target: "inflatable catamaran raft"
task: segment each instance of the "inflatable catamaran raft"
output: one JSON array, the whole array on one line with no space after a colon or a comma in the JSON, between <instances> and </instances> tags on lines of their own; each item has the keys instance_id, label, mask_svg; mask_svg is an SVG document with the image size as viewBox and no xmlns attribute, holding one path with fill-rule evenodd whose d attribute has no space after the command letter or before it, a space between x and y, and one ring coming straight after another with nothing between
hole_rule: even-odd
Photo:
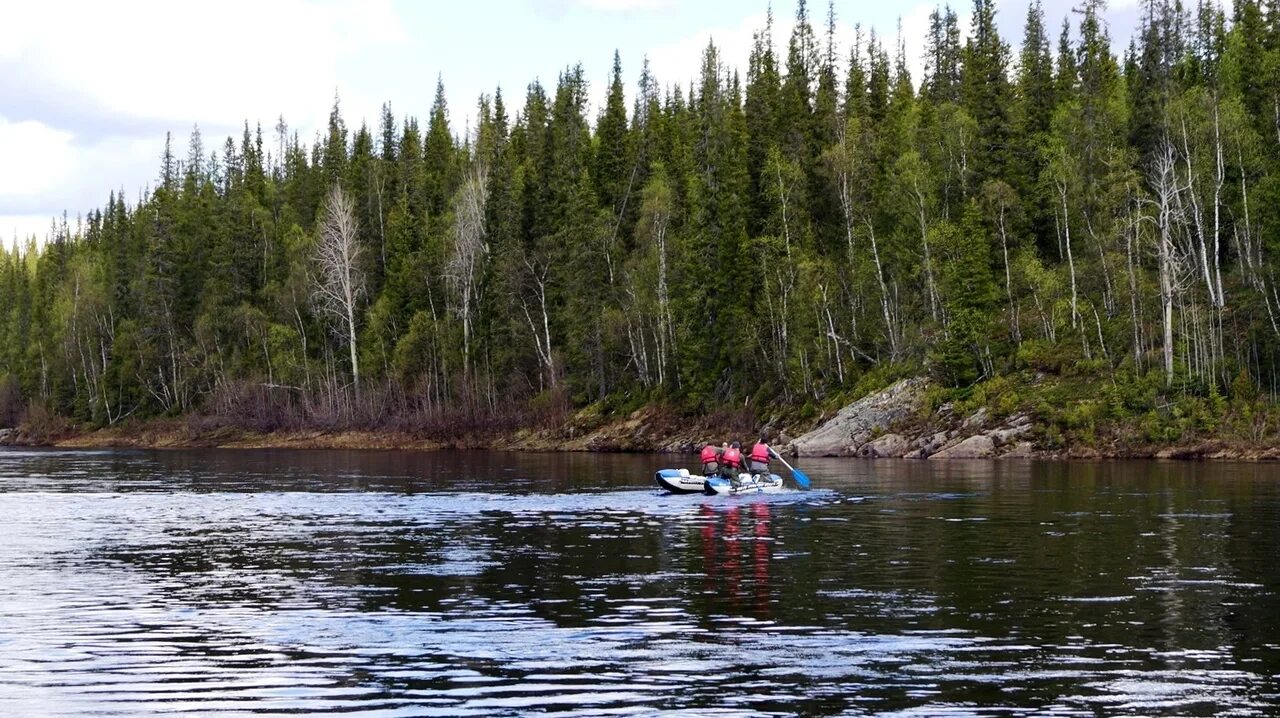
<instances>
[{"instance_id":1,"label":"inflatable catamaran raft","mask_svg":"<svg viewBox=\"0 0 1280 718\"><path fill-rule=\"evenodd\" d=\"M655 480L658 485L672 493L680 494L703 493L707 495L730 495L764 493L774 493L783 491L783 478L776 474L757 474L741 473L733 480L717 476L707 476L692 474L686 469L661 469L655 473ZM794 467L770 447L769 453L789 469L798 488L805 490L809 489L811 484L807 474Z\"/></svg>"},{"instance_id":2,"label":"inflatable catamaran raft","mask_svg":"<svg viewBox=\"0 0 1280 718\"><path fill-rule=\"evenodd\" d=\"M709 477L691 473L686 469L663 469L656 472L654 477L657 484L672 493L683 494L702 493L708 495L730 495L764 493L774 493L784 490L782 477L776 474L757 474L739 473L736 481L717 476Z\"/></svg>"}]
</instances>

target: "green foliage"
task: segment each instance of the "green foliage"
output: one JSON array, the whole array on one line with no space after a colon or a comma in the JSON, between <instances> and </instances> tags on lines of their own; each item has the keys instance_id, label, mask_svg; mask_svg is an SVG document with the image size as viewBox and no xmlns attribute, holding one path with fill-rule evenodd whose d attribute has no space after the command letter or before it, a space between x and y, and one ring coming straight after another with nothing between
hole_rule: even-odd
<instances>
[{"instance_id":1,"label":"green foliage","mask_svg":"<svg viewBox=\"0 0 1280 718\"><path fill-rule=\"evenodd\" d=\"M1018 378L1009 374L992 378L974 385L963 398L958 398L955 403L955 411L961 415L968 415L980 409L986 409L990 417L998 419L1011 415L1023 408L1023 400L1020 392L1021 386Z\"/></svg>"},{"instance_id":2,"label":"green foliage","mask_svg":"<svg viewBox=\"0 0 1280 718\"><path fill-rule=\"evenodd\" d=\"M808 420L903 377L929 373L938 383L928 403L1003 416L1030 409L1046 421L1045 442L1166 441L1220 431L1261 438L1277 422L1271 400L1280 368L1274 280L1280 255L1280 158L1274 128L1280 57L1274 14L1253 0L1236 4L1231 22L1209 5L1191 15L1165 0L1145 4L1143 28L1122 63L1113 54L1098 0L1090 0L1063 26L1055 56L1040 3L1030 5L1021 46L1013 49L997 31L995 2L977 1L964 38L955 12L943 8L931 15L925 75L913 84L906 57L861 34L849 50L846 76L837 77L842 40L828 27L825 46L801 1L791 35L775 39L772 18L756 33L743 76L709 44L694 82L683 88L642 68L634 107L628 112L621 56L604 79L571 65L546 87L534 81L513 108L498 93L480 98L464 139L440 80L425 123L383 109L376 128L348 126L337 98L314 146L306 147L282 120L272 136L248 125L213 151L193 132L184 161L167 141L155 186L131 205L114 192L76 227L57 221L50 240L0 253L0 373L25 401L90 425L200 410L221 387L272 384L298 404L358 414L344 343L318 309L318 224L325 195L337 184L353 198L368 293L353 312L362 381L392 399L367 413L510 409L562 416L571 403L614 415L660 400L682 411ZM1161 217L1156 159L1172 151L1175 211ZM591 82L607 86L599 116L587 118Z\"/></svg>"},{"instance_id":3,"label":"green foliage","mask_svg":"<svg viewBox=\"0 0 1280 718\"><path fill-rule=\"evenodd\" d=\"M936 344L932 355L935 376L943 383L952 386L962 386L972 384L987 371L986 360L991 351L992 331L991 323L997 290L991 271L990 249L993 243L983 224L976 202L969 202L961 227L945 221L936 225L930 230L931 242L940 259L939 283L944 313L948 319L942 340Z\"/></svg>"}]
</instances>

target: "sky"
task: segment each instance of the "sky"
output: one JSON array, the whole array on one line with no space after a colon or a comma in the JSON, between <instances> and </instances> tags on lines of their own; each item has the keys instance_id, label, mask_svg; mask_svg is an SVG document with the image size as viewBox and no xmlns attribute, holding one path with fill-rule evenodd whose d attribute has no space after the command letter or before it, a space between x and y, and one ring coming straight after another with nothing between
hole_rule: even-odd
<instances>
[{"instance_id":1,"label":"sky","mask_svg":"<svg viewBox=\"0 0 1280 718\"><path fill-rule=\"evenodd\" d=\"M110 191L122 192L132 206L158 174L166 133L172 133L175 153L184 157L192 129L199 127L207 152L220 147L228 135L240 136L245 120L271 138L280 117L310 145L337 97L347 126L377 125L381 104L389 102L396 116L427 117L438 77L445 84L452 131L462 136L480 95L501 86L511 115L520 107L527 84L538 78L550 91L564 67L582 63L596 104L603 100L615 49L620 53L629 93L633 91L645 56L660 84L690 86L702 51L713 39L727 63L744 71L753 33L764 27L769 0L492 0L409 2L386 0L223 0L217 3L119 0L115 2L0 0L0 241L5 245L47 235L52 219L66 213L69 221L105 204ZM837 35L847 49L857 24L876 31L892 47L900 25L918 83L928 15L940 2L835 0ZM1117 52L1126 46L1138 19L1138 0L1111 0L1106 16ZM997 23L1015 53L1023 32L1027 0L997 0ZM1077 25L1076 0L1042 0L1053 43L1064 18ZM783 48L793 23L795 0L775 0L775 43ZM819 33L825 25L826 1L811 1L810 15ZM957 0L951 3L966 31L971 3Z\"/></svg>"}]
</instances>

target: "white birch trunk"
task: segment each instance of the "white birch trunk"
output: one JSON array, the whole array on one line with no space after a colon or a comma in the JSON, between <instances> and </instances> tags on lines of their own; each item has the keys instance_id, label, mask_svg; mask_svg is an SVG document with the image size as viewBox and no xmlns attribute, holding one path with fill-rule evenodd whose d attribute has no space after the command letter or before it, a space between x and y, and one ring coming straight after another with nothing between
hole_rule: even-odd
<instances>
[{"instance_id":1,"label":"white birch trunk","mask_svg":"<svg viewBox=\"0 0 1280 718\"><path fill-rule=\"evenodd\" d=\"M353 382L357 395L360 389L357 337L357 310L364 291L364 282L362 262L362 249L358 240L358 225L352 200L336 183L327 195L325 206L325 214L315 252L315 260L319 276L314 294L319 306L344 324L343 330L349 351Z\"/></svg>"}]
</instances>

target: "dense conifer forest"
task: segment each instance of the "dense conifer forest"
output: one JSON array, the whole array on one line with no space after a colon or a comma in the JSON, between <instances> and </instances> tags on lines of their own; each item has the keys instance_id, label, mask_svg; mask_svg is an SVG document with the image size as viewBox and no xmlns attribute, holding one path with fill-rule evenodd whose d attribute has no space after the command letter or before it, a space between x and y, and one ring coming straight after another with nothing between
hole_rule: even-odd
<instances>
[{"instance_id":1,"label":"dense conifer forest","mask_svg":"<svg viewBox=\"0 0 1280 718\"><path fill-rule=\"evenodd\" d=\"M1142 25L1122 56L1113 54L1100 0L1087 0L1067 18L1047 18L1034 2L1016 43L996 32L994 0L974 0L967 38L950 8L932 14L923 77L912 78L901 39L860 32L845 38L801 0L789 38L760 27L746 68L727 67L715 45L705 48L696 84L684 87L615 58L602 109L588 111L589 79L580 66L566 68L554 83L481 96L467 128L452 123L441 84L428 118L400 117L387 104L376 127L349 127L336 100L326 129L308 145L282 120L210 147L198 132L165 145L155 184L137 196L113 192L102 208L55 225L51 239L0 253L0 423L57 415L91 428L162 416L222 416L261 430L294 426L435 429L513 426L589 405L614 415L653 402L696 415L733 407L803 419L901 376L928 374L955 397L1030 409L1079 438L1119 417L1133 417L1150 441L1174 440L1235 416L1249 432L1267 432L1280 372L1280 1L1238 0L1229 8L1145 0Z\"/></svg>"}]
</instances>

